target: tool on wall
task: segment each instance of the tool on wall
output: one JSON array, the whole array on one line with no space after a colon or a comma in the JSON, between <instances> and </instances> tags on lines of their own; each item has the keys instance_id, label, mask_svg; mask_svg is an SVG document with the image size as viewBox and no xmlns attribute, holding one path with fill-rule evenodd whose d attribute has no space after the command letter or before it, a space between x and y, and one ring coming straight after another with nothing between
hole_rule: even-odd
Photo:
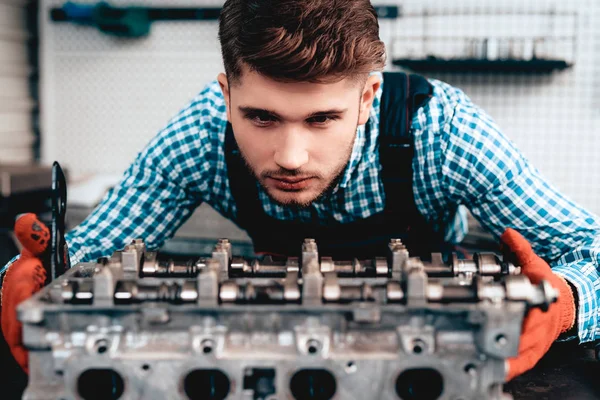
<instances>
[{"instance_id":1,"label":"tool on wall","mask_svg":"<svg viewBox=\"0 0 600 400\"><path fill-rule=\"evenodd\" d=\"M150 32L151 24L156 21L198 21L217 20L220 12L220 8L209 8L205 7L199 8L145 7L136 6L116 7L104 2L93 4L80 4L72 2L67 2L61 7L51 9L50 14L51 20L55 22L67 22L96 27L103 33L116 36L133 38L147 36Z\"/></svg>"},{"instance_id":2,"label":"tool on wall","mask_svg":"<svg viewBox=\"0 0 600 400\"><path fill-rule=\"evenodd\" d=\"M135 6L117 7L104 2L100 2L93 4L80 4L73 2L65 2L62 7L52 8L50 12L50 19L55 22L68 22L95 27L106 34L122 37L135 38L149 36L151 24L157 21L211 21L218 20L221 8L217 7L196 7L188 8L166 7L149 7ZM379 19L393 19L398 18L400 12L398 6L374 6Z\"/></svg>"}]
</instances>

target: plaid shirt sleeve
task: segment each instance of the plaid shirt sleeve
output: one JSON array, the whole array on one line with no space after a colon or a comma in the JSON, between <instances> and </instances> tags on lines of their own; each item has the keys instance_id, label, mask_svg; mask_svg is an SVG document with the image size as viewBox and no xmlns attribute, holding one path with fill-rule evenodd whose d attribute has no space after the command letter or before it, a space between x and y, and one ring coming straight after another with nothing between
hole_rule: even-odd
<instances>
[{"instance_id":1,"label":"plaid shirt sleeve","mask_svg":"<svg viewBox=\"0 0 600 400\"><path fill-rule=\"evenodd\" d=\"M420 191L420 204L430 219L444 219L444 210L455 209L459 205L465 205L485 228L498 238L508 226L518 231L531 243L535 252L549 262L554 272L563 276L576 288L578 297L578 334L581 342L593 341L598 337L600 312L600 219L564 196L541 175L516 148L488 115L476 106L460 91L447 85L437 82L435 86L445 100L436 107L438 111L426 113L437 118L421 116L422 121L439 120L439 129L426 131L421 153L431 155L423 159L427 188Z\"/></svg>"},{"instance_id":2,"label":"plaid shirt sleeve","mask_svg":"<svg viewBox=\"0 0 600 400\"><path fill-rule=\"evenodd\" d=\"M218 129L220 121L215 116L222 110L211 101L215 90L208 86L158 133L137 156L118 184L107 193L102 201L84 221L66 235L72 266L78 262L93 260L122 248L133 239L142 237L149 249L157 249L172 236L191 214L208 196L215 177L215 164L211 158L215 143L211 143L211 129Z\"/></svg>"}]
</instances>

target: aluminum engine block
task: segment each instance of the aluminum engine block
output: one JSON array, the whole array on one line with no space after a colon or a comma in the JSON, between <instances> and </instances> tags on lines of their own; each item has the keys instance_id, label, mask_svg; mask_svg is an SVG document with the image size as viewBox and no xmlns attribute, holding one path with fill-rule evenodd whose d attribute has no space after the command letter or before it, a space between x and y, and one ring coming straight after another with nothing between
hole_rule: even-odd
<instances>
[{"instance_id":1,"label":"aluminum engine block","mask_svg":"<svg viewBox=\"0 0 600 400\"><path fill-rule=\"evenodd\" d=\"M377 259L340 261L319 255L316 241L306 238L297 257L274 260L269 256L252 260L233 257L231 244L224 238L216 244L212 256L183 263L159 260L157 252L146 251L143 241L137 240L108 258L78 264L19 307L19 317L24 325L24 343L30 351L30 375L25 400L54 399L215 399L316 399L320 400L415 399L481 400L511 398L502 392L506 359L517 354L522 321L530 307L547 308L558 295L546 281L535 286L513 265L492 254L478 253L468 261L451 254L447 260L435 252L428 262L410 256L399 240L390 241L388 253Z\"/></svg>"}]
</instances>

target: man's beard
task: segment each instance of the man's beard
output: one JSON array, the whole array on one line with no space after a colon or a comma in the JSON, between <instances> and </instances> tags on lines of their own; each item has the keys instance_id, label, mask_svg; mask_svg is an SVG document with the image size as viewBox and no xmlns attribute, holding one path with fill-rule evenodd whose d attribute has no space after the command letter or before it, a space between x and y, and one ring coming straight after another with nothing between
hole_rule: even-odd
<instances>
[{"instance_id":1,"label":"man's beard","mask_svg":"<svg viewBox=\"0 0 600 400\"><path fill-rule=\"evenodd\" d=\"M268 189L263 183L264 178L271 176L284 176L291 177L301 175L305 173L305 171L299 170L288 170L280 168L278 171L269 171L261 173L259 177L249 163L243 152L240 150L240 154L248 171L257 181L271 200L280 206L297 209L303 209L308 208L311 204L320 200L330 195L333 190L341 180L349 164L356 137L355 136L345 154L345 162L339 164L339 166L333 175L334 177L323 190L311 199L302 202L294 200L286 201L283 202L272 196ZM318 179L322 179L322 175L318 175Z\"/></svg>"}]
</instances>

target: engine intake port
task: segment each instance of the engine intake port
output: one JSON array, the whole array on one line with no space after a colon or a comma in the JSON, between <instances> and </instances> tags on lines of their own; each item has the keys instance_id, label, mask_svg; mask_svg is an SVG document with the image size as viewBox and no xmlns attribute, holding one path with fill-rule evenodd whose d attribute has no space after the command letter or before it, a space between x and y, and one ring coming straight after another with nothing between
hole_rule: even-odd
<instances>
[{"instance_id":1,"label":"engine intake port","mask_svg":"<svg viewBox=\"0 0 600 400\"><path fill-rule=\"evenodd\" d=\"M230 381L226 374L217 369L196 369L189 372L185 377L183 381L183 388L185 393L190 400L223 400L228 396L230 389Z\"/></svg>"},{"instance_id":2,"label":"engine intake port","mask_svg":"<svg viewBox=\"0 0 600 400\"><path fill-rule=\"evenodd\" d=\"M124 381L120 374L112 369L88 369L81 373L77 381L77 390L82 399L87 400L117 400L123 395L125 388Z\"/></svg>"},{"instance_id":3,"label":"engine intake port","mask_svg":"<svg viewBox=\"0 0 600 400\"><path fill-rule=\"evenodd\" d=\"M290 390L293 396L297 400L329 400L335 395L337 387L336 380L332 373L325 369L301 369L294 374L290 381Z\"/></svg>"},{"instance_id":4,"label":"engine intake port","mask_svg":"<svg viewBox=\"0 0 600 400\"><path fill-rule=\"evenodd\" d=\"M443 394L443 380L442 376L437 370L430 368L416 368L414 369L408 369L399 374L396 380L396 392L400 399L405 400L436 400Z\"/></svg>"}]
</instances>

